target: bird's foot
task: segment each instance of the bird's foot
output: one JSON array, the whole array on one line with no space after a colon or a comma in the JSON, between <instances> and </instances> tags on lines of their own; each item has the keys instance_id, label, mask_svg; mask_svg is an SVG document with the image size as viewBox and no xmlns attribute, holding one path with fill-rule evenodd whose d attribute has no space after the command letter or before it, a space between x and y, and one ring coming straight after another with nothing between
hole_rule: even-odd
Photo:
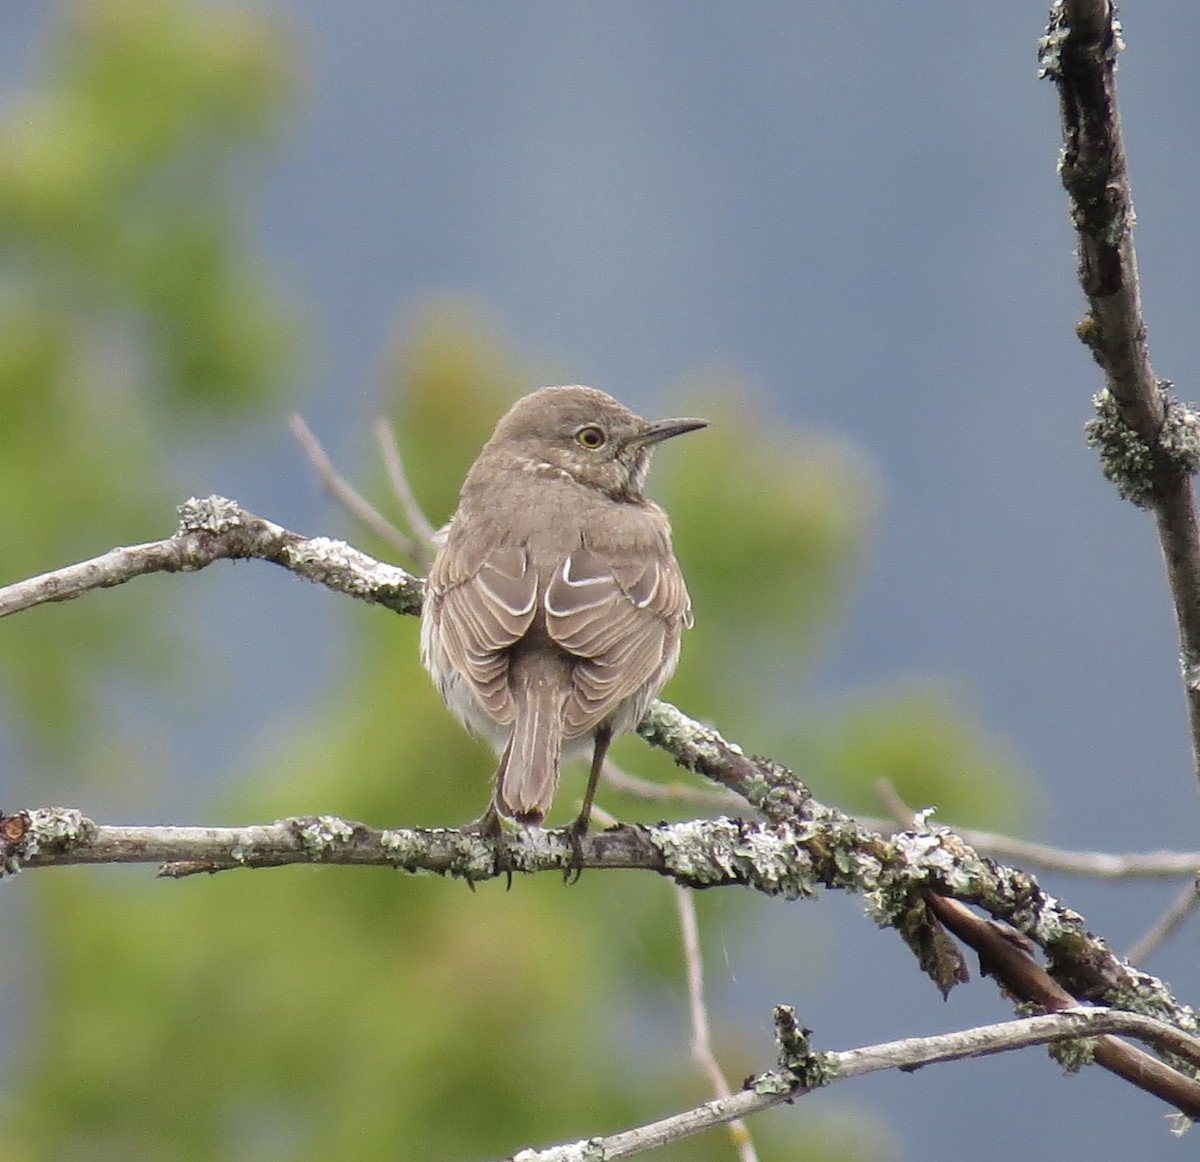
<instances>
[{"instance_id":1,"label":"bird's foot","mask_svg":"<svg viewBox=\"0 0 1200 1162\"><path fill-rule=\"evenodd\" d=\"M564 872L564 885L571 885L579 880L584 864L583 842L588 830L589 819L585 816L581 815L564 829L564 835L571 848L571 858Z\"/></svg>"},{"instance_id":2,"label":"bird's foot","mask_svg":"<svg viewBox=\"0 0 1200 1162\"><path fill-rule=\"evenodd\" d=\"M463 826L461 830L465 833L477 835L491 843L495 861L495 871L497 876L503 874L506 879L506 890L511 890L515 864L504 834L500 816L494 804L491 804L481 817ZM475 885L468 880L473 891Z\"/></svg>"}]
</instances>

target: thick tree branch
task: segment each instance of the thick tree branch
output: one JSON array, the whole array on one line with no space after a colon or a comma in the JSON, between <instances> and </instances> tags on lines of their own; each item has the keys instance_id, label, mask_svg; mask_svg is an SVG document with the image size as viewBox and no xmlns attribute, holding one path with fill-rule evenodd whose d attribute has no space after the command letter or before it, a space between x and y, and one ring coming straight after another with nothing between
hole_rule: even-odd
<instances>
[{"instance_id":1,"label":"thick tree branch","mask_svg":"<svg viewBox=\"0 0 1200 1162\"><path fill-rule=\"evenodd\" d=\"M1007 995L1045 1011L1062 1011L1075 1008L1076 999L1052 978L1051 974L1034 960L1027 942L1005 925L980 918L961 902L931 893L926 897L931 910L948 929L978 952L982 972L995 978ZM1182 1072L1109 1034L1090 1044L1088 1059L1174 1106L1194 1120L1200 1117L1200 1082L1188 1075L1190 1060L1171 1057L1172 1063L1188 1072ZM1065 1069L1075 1070L1081 1063L1073 1047L1070 1056L1059 1058Z\"/></svg>"},{"instance_id":2,"label":"thick tree branch","mask_svg":"<svg viewBox=\"0 0 1200 1162\"><path fill-rule=\"evenodd\" d=\"M541 1149L526 1149L509 1156L504 1162L599 1162L627 1158L804 1096L818 1088L885 1069L911 1070L931 1064L993 1055L1039 1044L1075 1044L1077 1062L1087 1058L1087 1039L1113 1033L1131 1036L1200 1066L1200 1042L1163 1023L1112 1009L1077 1009L927 1037L915 1037L841 1052L811 1053L804 1031L796 1030L792 1011L783 1006L776 1010L777 1028L793 1028L792 1036L782 1035L779 1067L750 1078L740 1092L652 1123L619 1133Z\"/></svg>"},{"instance_id":3,"label":"thick tree branch","mask_svg":"<svg viewBox=\"0 0 1200 1162\"><path fill-rule=\"evenodd\" d=\"M1124 45L1111 0L1055 0L1039 50L1041 74L1054 80L1058 91L1063 137L1060 170L1077 236L1078 275L1089 309L1076 331L1105 373L1105 389L1095 398L1097 417L1088 425L1089 441L1099 448L1105 473L1125 498L1154 511L1177 621L1195 770L1200 779L1200 535L1191 478L1200 464L1200 416L1168 395L1169 383L1156 380L1149 360L1132 235L1135 220L1116 98L1116 57Z\"/></svg>"},{"instance_id":4,"label":"thick tree branch","mask_svg":"<svg viewBox=\"0 0 1200 1162\"><path fill-rule=\"evenodd\" d=\"M835 812L810 804L821 818L788 821L698 820L652 826L624 825L587 836L582 844L582 867L650 870L693 888L737 885L791 899L811 897L821 885L861 893L877 923L896 926L943 989L962 975L956 953L939 935L943 924L979 952L984 967L1017 999L1049 1008L1071 1007L1077 998L1119 1004L1197 1035L1200 1025L1192 1010L1175 1002L1164 983L1121 962L1082 926L1081 918L1041 892L1028 875L984 861L949 831L900 833L890 843ZM455 876L473 883L503 874L507 865L517 872L567 871L575 857L569 838L562 832L522 829L506 838L507 859L499 860L495 848L479 835L450 829L376 829L330 816L284 820L272 824L234 828L120 827L97 824L70 809L41 809L0 819L1 853L5 870L77 863L161 863L166 876L295 863L366 864ZM1100 1062L1194 1116L1200 1115L1200 1084L1169 1069L1146 1081L1131 1066ZM1035 964L1024 947L947 896L977 903L1044 948L1052 959L1045 970Z\"/></svg>"}]
</instances>

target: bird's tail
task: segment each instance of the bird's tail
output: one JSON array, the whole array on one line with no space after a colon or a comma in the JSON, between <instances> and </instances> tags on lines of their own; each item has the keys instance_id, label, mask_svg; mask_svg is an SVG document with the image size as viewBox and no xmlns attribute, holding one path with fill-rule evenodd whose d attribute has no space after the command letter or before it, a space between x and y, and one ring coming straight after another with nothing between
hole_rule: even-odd
<instances>
[{"instance_id":1,"label":"bird's tail","mask_svg":"<svg viewBox=\"0 0 1200 1162\"><path fill-rule=\"evenodd\" d=\"M557 785L563 738L562 719L564 697L562 677L552 672L518 672L511 675L516 714L511 735L500 759L496 776L495 803L501 814L526 824L540 823L549 811Z\"/></svg>"}]
</instances>

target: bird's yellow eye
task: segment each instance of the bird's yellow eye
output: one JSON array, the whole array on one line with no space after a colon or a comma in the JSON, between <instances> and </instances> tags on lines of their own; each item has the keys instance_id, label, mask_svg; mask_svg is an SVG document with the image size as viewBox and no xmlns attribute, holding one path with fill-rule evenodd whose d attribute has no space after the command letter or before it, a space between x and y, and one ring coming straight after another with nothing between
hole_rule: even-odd
<instances>
[{"instance_id":1,"label":"bird's yellow eye","mask_svg":"<svg viewBox=\"0 0 1200 1162\"><path fill-rule=\"evenodd\" d=\"M601 448L606 442L605 432L600 427L593 425L587 425L578 430L575 435L577 442L586 449L593 450Z\"/></svg>"}]
</instances>

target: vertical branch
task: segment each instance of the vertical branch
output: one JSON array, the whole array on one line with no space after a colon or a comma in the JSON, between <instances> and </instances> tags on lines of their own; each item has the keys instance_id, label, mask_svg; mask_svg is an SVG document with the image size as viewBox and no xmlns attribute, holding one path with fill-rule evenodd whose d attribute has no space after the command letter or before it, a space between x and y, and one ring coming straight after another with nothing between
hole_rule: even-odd
<instances>
[{"instance_id":1,"label":"vertical branch","mask_svg":"<svg viewBox=\"0 0 1200 1162\"><path fill-rule=\"evenodd\" d=\"M1116 58L1124 44L1111 0L1054 0L1039 51L1041 74L1054 80L1058 91L1063 137L1060 170L1077 236L1078 276L1089 309L1076 331L1104 372L1106 388L1095 397L1097 416L1088 426L1089 442L1099 449L1104 470L1123 496L1154 513L1175 610L1196 773L1200 779L1200 532L1190 477L1200 464L1200 417L1167 394L1170 383L1157 381L1151 368L1142 313L1132 230L1135 221L1116 98Z\"/></svg>"}]
</instances>

